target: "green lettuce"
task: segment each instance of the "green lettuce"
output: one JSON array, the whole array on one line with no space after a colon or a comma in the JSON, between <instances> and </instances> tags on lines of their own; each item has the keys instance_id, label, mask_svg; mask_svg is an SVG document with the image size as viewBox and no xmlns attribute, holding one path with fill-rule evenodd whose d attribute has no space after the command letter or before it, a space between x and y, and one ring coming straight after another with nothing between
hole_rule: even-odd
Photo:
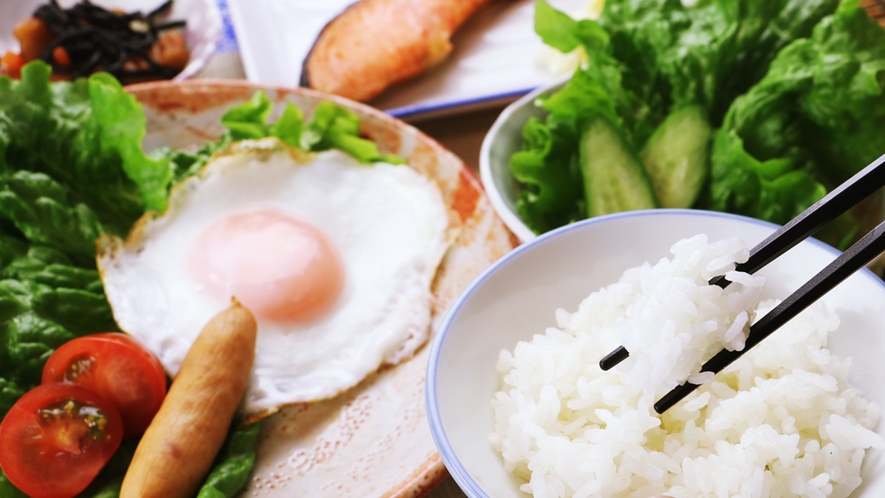
<instances>
[{"instance_id":1,"label":"green lettuce","mask_svg":"<svg viewBox=\"0 0 885 498\"><path fill-rule=\"evenodd\" d=\"M96 269L77 268L64 253L49 247L33 245L25 252L8 263L2 270L0 282L0 385L3 393L22 393L40 383L43 365L55 348L75 337L91 333L117 330ZM5 415L11 404L0 401L0 416ZM15 402L11 396L0 398Z\"/></svg>"},{"instance_id":2,"label":"green lettuce","mask_svg":"<svg viewBox=\"0 0 885 498\"><path fill-rule=\"evenodd\" d=\"M718 126L731 102L762 78L777 52L793 40L809 36L814 26L825 16L835 11L839 0L701 0L689 3L678 0L607 1L599 24L611 35L614 56L624 64L628 86L652 101L654 107L662 106L666 111L691 105L699 105L707 110L714 125Z\"/></svg>"},{"instance_id":3,"label":"green lettuce","mask_svg":"<svg viewBox=\"0 0 885 498\"><path fill-rule=\"evenodd\" d=\"M274 107L265 92L259 90L245 103L229 108L221 118L221 124L228 128L228 134L231 140L255 139L273 136L294 147L298 147L307 151L321 151L335 148L343 151L363 162L381 161L402 164L403 160L395 156L381 154L373 141L359 137L360 123L358 115L351 110L327 101L320 102L315 109L310 120L306 122L300 109L291 103L286 104L280 117L271 123L269 118Z\"/></svg>"},{"instance_id":4,"label":"green lettuce","mask_svg":"<svg viewBox=\"0 0 885 498\"><path fill-rule=\"evenodd\" d=\"M150 178L149 170L169 169L160 161L137 162L144 157L139 146L145 130L141 108L112 79L99 75L69 83L49 83L50 67L38 61L23 68L21 81L0 77L0 416L4 415L19 395L40 382L42 367L55 348L75 337L90 333L117 330L95 266L95 239L103 232L123 234L148 205L135 181L126 174L144 169L139 178Z\"/></svg>"},{"instance_id":5,"label":"green lettuce","mask_svg":"<svg viewBox=\"0 0 885 498\"><path fill-rule=\"evenodd\" d=\"M181 178L199 170L185 159L195 160L225 144L211 143L194 152L145 154L140 147L146 132L142 107L111 77L100 74L71 82L49 83L50 67L38 61L23 68L21 82L0 76L0 420L25 392L40 383L43 365L56 348L75 337L117 329L95 265L95 240L103 231L123 236L146 210L165 210L168 188L174 177ZM220 488L228 492L238 483L242 487L253 463L243 456L254 441L234 432L226 445L230 450L219 457L218 465L227 470L214 473ZM97 498L116 497L138 440L126 440L99 476L81 496ZM24 497L0 471L0 498ZM276 128L280 134L292 135L291 114ZM181 158L180 164L170 161L170 157ZM233 477L218 477L225 472Z\"/></svg>"},{"instance_id":6,"label":"green lettuce","mask_svg":"<svg viewBox=\"0 0 885 498\"><path fill-rule=\"evenodd\" d=\"M523 149L512 156L510 168L520 185L517 212L537 234L586 216L581 204L580 168L575 166L582 126L594 116L604 115L634 151L640 151L669 117L688 107L696 108L714 131L704 182L693 206L744 214L783 224L884 151L881 129L883 112L881 71L885 60L884 32L858 5L858 1L811 0L608 0L599 21L573 19L541 0L536 1L535 30L546 44L566 53L581 45L588 58L561 90L537 99L536 104L550 112L544 120L532 120L525 125ZM834 243L842 243L858 227L856 222L843 219Z\"/></svg>"},{"instance_id":7,"label":"green lettuce","mask_svg":"<svg viewBox=\"0 0 885 498\"><path fill-rule=\"evenodd\" d=\"M247 482L255 460L255 446L260 428L260 424L254 423L231 432L204 484L199 491L197 498L232 498Z\"/></svg>"},{"instance_id":8,"label":"green lettuce","mask_svg":"<svg viewBox=\"0 0 885 498\"><path fill-rule=\"evenodd\" d=\"M0 177L0 217L9 221L29 242L41 244L64 251L78 262L86 266L93 264L95 253L95 241L104 230L93 210L83 203L69 203L69 195L64 187L46 174L27 171L17 171Z\"/></svg>"},{"instance_id":9,"label":"green lettuce","mask_svg":"<svg viewBox=\"0 0 885 498\"><path fill-rule=\"evenodd\" d=\"M218 141L208 142L195 150L177 150L162 148L150 152L152 157L167 160L171 166L175 183L198 173L214 154L234 141L275 137L287 144L307 151L316 152L334 148L344 151L362 162L384 162L392 164L403 164L404 160L394 155L381 154L373 141L359 137L360 120L354 112L328 101L319 102L310 120L305 121L302 111L295 105L287 103L279 117L272 120L273 105L264 91L259 90L247 102L228 108L219 122L227 128Z\"/></svg>"},{"instance_id":10,"label":"green lettuce","mask_svg":"<svg viewBox=\"0 0 885 498\"><path fill-rule=\"evenodd\" d=\"M165 207L166 190L172 179L172 172L167 161L149 158L141 149L141 141L145 134L145 120L141 106L111 76L100 74L70 82L49 83L49 65L36 61L23 67L21 82L5 77L0 78L0 172L12 172L21 170L47 174L66 189L76 203L82 202L96 213L105 229L122 235L146 209L162 211Z\"/></svg>"},{"instance_id":11,"label":"green lettuce","mask_svg":"<svg viewBox=\"0 0 885 498\"><path fill-rule=\"evenodd\" d=\"M577 151L573 148L575 129L574 120L559 120L552 114L545 122L533 117L527 124L523 131L525 146L523 150L516 153L510 158L510 167L515 179L523 183L517 205L519 216L540 231L546 231L582 218L584 210L583 192L581 188L581 174L577 164L578 156Z\"/></svg>"},{"instance_id":12,"label":"green lettuce","mask_svg":"<svg viewBox=\"0 0 885 498\"><path fill-rule=\"evenodd\" d=\"M818 24L810 38L795 41L780 52L763 79L733 103L715 140L709 206L714 209L731 211L783 224L885 152L885 136L880 131L885 124L885 92L882 85L885 72L885 31L860 8L857 0L844 0L834 14ZM845 225L840 238L848 240L857 227L856 223Z\"/></svg>"},{"instance_id":13,"label":"green lettuce","mask_svg":"<svg viewBox=\"0 0 885 498\"><path fill-rule=\"evenodd\" d=\"M629 128L623 128L625 121L631 121L643 112L642 105L634 94L622 88L620 65L612 56L609 36L595 21L585 20L577 21L553 8L543 0L536 3L535 27L544 42L563 52L569 52L579 46L583 47L589 59L589 64L573 76L560 91L537 100L537 104L549 112L543 121L536 118L529 120L523 131L523 148L510 158L510 170L521 186L517 203L517 212L532 230L541 233L585 217L586 210L577 143L584 124L597 116L602 116L627 137L631 136Z\"/></svg>"},{"instance_id":14,"label":"green lettuce","mask_svg":"<svg viewBox=\"0 0 885 498\"><path fill-rule=\"evenodd\" d=\"M109 74L102 73L92 76L89 80L89 92L93 105L94 118L101 124L100 152L109 157L119 154L124 172L136 185L145 205L145 209L160 211L165 210L167 189L172 179L172 172L165 161L149 158L142 149L141 144L146 133L144 116L141 106L133 96L123 90L119 82Z\"/></svg>"},{"instance_id":15,"label":"green lettuce","mask_svg":"<svg viewBox=\"0 0 885 498\"><path fill-rule=\"evenodd\" d=\"M762 78L778 51L795 39L809 36L814 26L825 16L835 11L839 0L701 0L689 3L678 0L609 0L599 21L586 20L576 21L549 6L544 0L537 0L535 15L535 29L545 43L565 53L582 45L590 61L575 74L590 72L609 82L618 81L614 87L607 83L627 128L637 143L644 143L655 129L672 111L694 105L704 108L715 126L719 125L730 103Z\"/></svg>"}]
</instances>

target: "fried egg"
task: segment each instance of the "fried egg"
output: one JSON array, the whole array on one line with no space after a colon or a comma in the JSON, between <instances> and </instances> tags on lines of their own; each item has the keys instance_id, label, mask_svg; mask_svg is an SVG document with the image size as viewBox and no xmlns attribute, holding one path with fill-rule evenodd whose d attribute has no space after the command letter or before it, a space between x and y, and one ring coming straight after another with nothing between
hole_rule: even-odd
<instances>
[{"instance_id":1,"label":"fried egg","mask_svg":"<svg viewBox=\"0 0 885 498\"><path fill-rule=\"evenodd\" d=\"M449 216L440 192L430 180L408 167L385 164L364 165L338 150L309 155L273 139L237 143L211 160L199 176L189 178L171 190L167 212L139 220L125 241L104 235L99 244L98 266L114 316L121 329L139 339L157 355L169 373L174 375L203 326L234 297L255 313L259 327L253 372L244 402L244 413L253 417L271 413L284 405L329 398L353 386L384 364L395 364L412 355L428 338L432 305L431 283L450 240Z\"/></svg>"}]
</instances>

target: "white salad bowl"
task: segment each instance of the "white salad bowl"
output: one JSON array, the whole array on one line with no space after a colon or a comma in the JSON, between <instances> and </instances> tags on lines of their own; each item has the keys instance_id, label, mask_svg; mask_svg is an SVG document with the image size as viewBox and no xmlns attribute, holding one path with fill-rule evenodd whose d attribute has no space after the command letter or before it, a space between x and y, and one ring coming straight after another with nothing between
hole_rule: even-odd
<instances>
[{"instance_id":1,"label":"white salad bowl","mask_svg":"<svg viewBox=\"0 0 885 498\"><path fill-rule=\"evenodd\" d=\"M523 139L522 133L525 123L532 117L543 118L549 113L533 103L538 96L560 89L572 75L565 78L548 85L542 86L522 97L505 108L493 124L483 141L480 152L479 167L482 184L491 203L496 212L508 228L522 242L528 242L537 236L518 216L516 207L519 194L519 187L509 168L510 157L516 152L522 149Z\"/></svg>"},{"instance_id":2,"label":"white salad bowl","mask_svg":"<svg viewBox=\"0 0 885 498\"><path fill-rule=\"evenodd\" d=\"M625 269L672 256L668 248L680 239L703 233L712 241L736 235L752 247L776 229L776 225L740 216L706 211L663 209L622 213L585 220L547 233L517 248L481 274L452 306L433 342L429 360L426 391L427 411L433 436L447 468L466 494L472 498L527 496L519 490L520 482L505 471L503 460L488 440L494 430L491 400L500 386L496 366L501 349L513 350L518 341L527 340L556 324L554 313L560 307L572 313L587 295L617 280ZM885 333L885 283L866 268L848 278L822 299L840 317L840 329L830 334L829 349L840 358L854 357L849 381L869 400L885 406ZM762 299L786 297L835 258L839 251L814 239L809 238L757 273L765 278ZM862 471L864 482L852 497L885 497L885 450L868 450ZM874 431L885 436L885 424L880 420Z\"/></svg>"}]
</instances>

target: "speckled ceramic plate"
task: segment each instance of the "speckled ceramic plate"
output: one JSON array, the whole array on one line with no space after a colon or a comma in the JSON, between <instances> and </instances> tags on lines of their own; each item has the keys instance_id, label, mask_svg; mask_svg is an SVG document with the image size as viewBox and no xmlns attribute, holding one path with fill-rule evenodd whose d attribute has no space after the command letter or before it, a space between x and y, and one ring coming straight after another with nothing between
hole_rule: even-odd
<instances>
[{"instance_id":1,"label":"speckled ceramic plate","mask_svg":"<svg viewBox=\"0 0 885 498\"><path fill-rule=\"evenodd\" d=\"M244 496L269 497L412 497L424 495L446 475L429 431L424 408L424 379L427 360L426 346L412 359L372 375L355 388L331 400L290 407L264 421L255 470ZM461 160L419 131L372 108L304 89L274 89L238 82L193 81L181 83L150 83L127 88L145 105L148 132L144 148L194 146L219 136L224 131L217 121L228 106L246 101L261 87L275 103L292 102L309 115L320 100L329 99L360 114L363 135L374 140L385 153L395 153L408 160L409 165L437 183L448 206L452 225L459 229L458 238L445 257L434 282L434 331L454 299L482 270L513 248L515 241L493 211L478 182ZM281 113L283 105L277 105L275 110Z\"/></svg>"}]
</instances>

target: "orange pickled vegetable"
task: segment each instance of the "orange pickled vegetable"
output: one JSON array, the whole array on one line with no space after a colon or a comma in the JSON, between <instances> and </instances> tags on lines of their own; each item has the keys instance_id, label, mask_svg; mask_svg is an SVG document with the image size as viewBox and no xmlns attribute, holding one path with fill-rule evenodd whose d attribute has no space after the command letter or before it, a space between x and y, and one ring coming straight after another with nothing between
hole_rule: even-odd
<instances>
[{"instance_id":1,"label":"orange pickled vegetable","mask_svg":"<svg viewBox=\"0 0 885 498\"><path fill-rule=\"evenodd\" d=\"M52 54L54 61L61 66L65 67L70 66L71 61L68 53L63 47L59 46L54 48Z\"/></svg>"},{"instance_id":2,"label":"orange pickled vegetable","mask_svg":"<svg viewBox=\"0 0 885 498\"><path fill-rule=\"evenodd\" d=\"M25 63L34 60L39 59L55 37L44 21L35 17L29 17L16 24L13 30L13 34L18 41L21 47L20 53Z\"/></svg>"},{"instance_id":3,"label":"orange pickled vegetable","mask_svg":"<svg viewBox=\"0 0 885 498\"><path fill-rule=\"evenodd\" d=\"M184 69L188 62L190 57L184 34L180 31L167 31L160 34L156 42L151 48L149 54L152 59L159 65L175 68L179 70Z\"/></svg>"},{"instance_id":4,"label":"orange pickled vegetable","mask_svg":"<svg viewBox=\"0 0 885 498\"><path fill-rule=\"evenodd\" d=\"M21 69L25 62L24 58L19 54L15 53L11 51L7 51L1 59L0 57L0 61L9 71L18 71Z\"/></svg>"}]
</instances>

